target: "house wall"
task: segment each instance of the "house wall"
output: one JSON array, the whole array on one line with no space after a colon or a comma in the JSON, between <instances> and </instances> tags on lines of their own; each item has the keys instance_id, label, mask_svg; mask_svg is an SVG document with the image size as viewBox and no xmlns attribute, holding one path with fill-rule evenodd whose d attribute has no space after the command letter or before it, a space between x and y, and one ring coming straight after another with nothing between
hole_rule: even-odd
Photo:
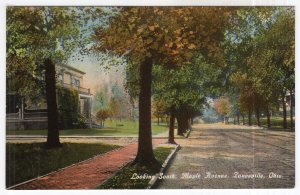
<instances>
[{"instance_id":1,"label":"house wall","mask_svg":"<svg viewBox=\"0 0 300 195\"><path fill-rule=\"evenodd\" d=\"M63 83L71 84L71 75L69 73L65 73L63 77L64 78Z\"/></svg>"}]
</instances>

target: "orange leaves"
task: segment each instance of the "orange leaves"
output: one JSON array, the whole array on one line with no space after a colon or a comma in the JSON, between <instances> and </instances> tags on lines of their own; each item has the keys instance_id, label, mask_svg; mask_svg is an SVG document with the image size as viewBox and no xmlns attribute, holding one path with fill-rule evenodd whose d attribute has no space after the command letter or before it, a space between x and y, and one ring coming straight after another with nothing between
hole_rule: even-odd
<instances>
[{"instance_id":1,"label":"orange leaves","mask_svg":"<svg viewBox=\"0 0 300 195\"><path fill-rule=\"evenodd\" d=\"M140 34L144 31L144 28L140 28L142 27L138 28L137 32Z\"/></svg>"},{"instance_id":2,"label":"orange leaves","mask_svg":"<svg viewBox=\"0 0 300 195\"><path fill-rule=\"evenodd\" d=\"M158 15L163 15L163 13L164 13L162 9L156 7L155 9L154 7L154 13Z\"/></svg>"},{"instance_id":3,"label":"orange leaves","mask_svg":"<svg viewBox=\"0 0 300 195\"><path fill-rule=\"evenodd\" d=\"M187 62L191 59L193 52L197 49L208 50L214 52L209 47L212 45L217 46L220 38L216 38L216 33L222 34L223 28L222 26L218 27L225 18L218 15L222 15L220 11L216 11L214 8L202 7L171 7L167 8L157 7L127 7L120 11L120 15L115 18L110 25L110 26L103 35L105 37L110 37L109 41L110 49L120 52L125 48L132 48L136 56L147 56L149 51L158 59L153 59L154 61L161 62L172 60L172 64Z\"/></svg>"},{"instance_id":4,"label":"orange leaves","mask_svg":"<svg viewBox=\"0 0 300 195\"><path fill-rule=\"evenodd\" d=\"M217 112L222 115L226 115L225 116L229 114L231 110L232 106L230 102L228 97L227 97L224 96L219 98L214 101L214 107Z\"/></svg>"},{"instance_id":5,"label":"orange leaves","mask_svg":"<svg viewBox=\"0 0 300 195\"><path fill-rule=\"evenodd\" d=\"M179 52L178 50L171 50L170 54L172 55L176 55L180 53Z\"/></svg>"},{"instance_id":6,"label":"orange leaves","mask_svg":"<svg viewBox=\"0 0 300 195\"><path fill-rule=\"evenodd\" d=\"M159 27L159 24L155 23L154 25L149 25L148 27L150 31L154 31L155 29Z\"/></svg>"},{"instance_id":7,"label":"orange leaves","mask_svg":"<svg viewBox=\"0 0 300 195\"><path fill-rule=\"evenodd\" d=\"M178 29L173 32L176 34L180 34L181 33L181 29Z\"/></svg>"},{"instance_id":8,"label":"orange leaves","mask_svg":"<svg viewBox=\"0 0 300 195\"><path fill-rule=\"evenodd\" d=\"M177 48L181 49L182 48L184 47L184 44L182 43L176 43Z\"/></svg>"},{"instance_id":9,"label":"orange leaves","mask_svg":"<svg viewBox=\"0 0 300 195\"><path fill-rule=\"evenodd\" d=\"M177 8L173 11L178 14L183 14L184 13L183 8Z\"/></svg>"},{"instance_id":10,"label":"orange leaves","mask_svg":"<svg viewBox=\"0 0 300 195\"><path fill-rule=\"evenodd\" d=\"M136 26L133 24L129 24L128 26L130 30L134 30L132 29Z\"/></svg>"},{"instance_id":11,"label":"orange leaves","mask_svg":"<svg viewBox=\"0 0 300 195\"><path fill-rule=\"evenodd\" d=\"M192 44L189 45L188 48L191 49L191 50L196 48L196 45L192 43Z\"/></svg>"},{"instance_id":12,"label":"orange leaves","mask_svg":"<svg viewBox=\"0 0 300 195\"><path fill-rule=\"evenodd\" d=\"M148 27L150 31L154 31L155 30L155 26L148 26Z\"/></svg>"},{"instance_id":13,"label":"orange leaves","mask_svg":"<svg viewBox=\"0 0 300 195\"><path fill-rule=\"evenodd\" d=\"M150 44L154 41L153 40L150 36L148 39L147 37L146 44Z\"/></svg>"}]
</instances>

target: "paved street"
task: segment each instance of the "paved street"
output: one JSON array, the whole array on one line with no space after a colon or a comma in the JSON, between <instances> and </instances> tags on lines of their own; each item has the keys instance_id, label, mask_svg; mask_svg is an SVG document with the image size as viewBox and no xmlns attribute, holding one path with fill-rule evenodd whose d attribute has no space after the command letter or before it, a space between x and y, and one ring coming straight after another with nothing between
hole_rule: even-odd
<instances>
[{"instance_id":1,"label":"paved street","mask_svg":"<svg viewBox=\"0 0 300 195\"><path fill-rule=\"evenodd\" d=\"M293 132L274 131L258 129L250 129L250 127L218 124L200 124L193 126L193 131L188 139L181 139L176 141L183 147L174 158L165 175L171 175L175 174L176 179L162 179L158 187L162 189L177 188L177 189L202 188L290 188L294 187L295 179L295 141Z\"/></svg>"}]
</instances>

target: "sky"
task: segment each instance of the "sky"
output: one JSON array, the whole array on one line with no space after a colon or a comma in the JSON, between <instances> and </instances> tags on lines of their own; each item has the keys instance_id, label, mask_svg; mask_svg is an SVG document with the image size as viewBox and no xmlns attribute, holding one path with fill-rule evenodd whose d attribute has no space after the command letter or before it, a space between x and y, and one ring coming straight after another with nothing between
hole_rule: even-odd
<instances>
[{"instance_id":1,"label":"sky","mask_svg":"<svg viewBox=\"0 0 300 195\"><path fill-rule=\"evenodd\" d=\"M117 81L118 85L123 85L124 81L124 66L126 65L119 65L113 66L108 70L107 70L103 67L103 63L99 61L94 57L90 56L87 56L83 58L83 61L77 60L69 60L68 65L73 66L73 67L83 71L86 73L83 77L83 85L81 85L85 88L90 88L92 94L95 95L97 87L103 85L101 84L107 83L111 85L116 83Z\"/></svg>"}]
</instances>

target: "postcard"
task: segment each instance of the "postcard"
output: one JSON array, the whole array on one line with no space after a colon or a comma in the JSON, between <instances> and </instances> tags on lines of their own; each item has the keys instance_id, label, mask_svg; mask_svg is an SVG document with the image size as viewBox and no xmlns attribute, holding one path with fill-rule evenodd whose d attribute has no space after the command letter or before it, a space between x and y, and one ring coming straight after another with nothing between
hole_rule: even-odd
<instances>
[{"instance_id":1,"label":"postcard","mask_svg":"<svg viewBox=\"0 0 300 195\"><path fill-rule=\"evenodd\" d=\"M295 6L100 6L20 6L6 5L6 14L6 189L10 191L19 190L75 190L90 189L99 190L112 189L289 189L295 187Z\"/></svg>"}]
</instances>

